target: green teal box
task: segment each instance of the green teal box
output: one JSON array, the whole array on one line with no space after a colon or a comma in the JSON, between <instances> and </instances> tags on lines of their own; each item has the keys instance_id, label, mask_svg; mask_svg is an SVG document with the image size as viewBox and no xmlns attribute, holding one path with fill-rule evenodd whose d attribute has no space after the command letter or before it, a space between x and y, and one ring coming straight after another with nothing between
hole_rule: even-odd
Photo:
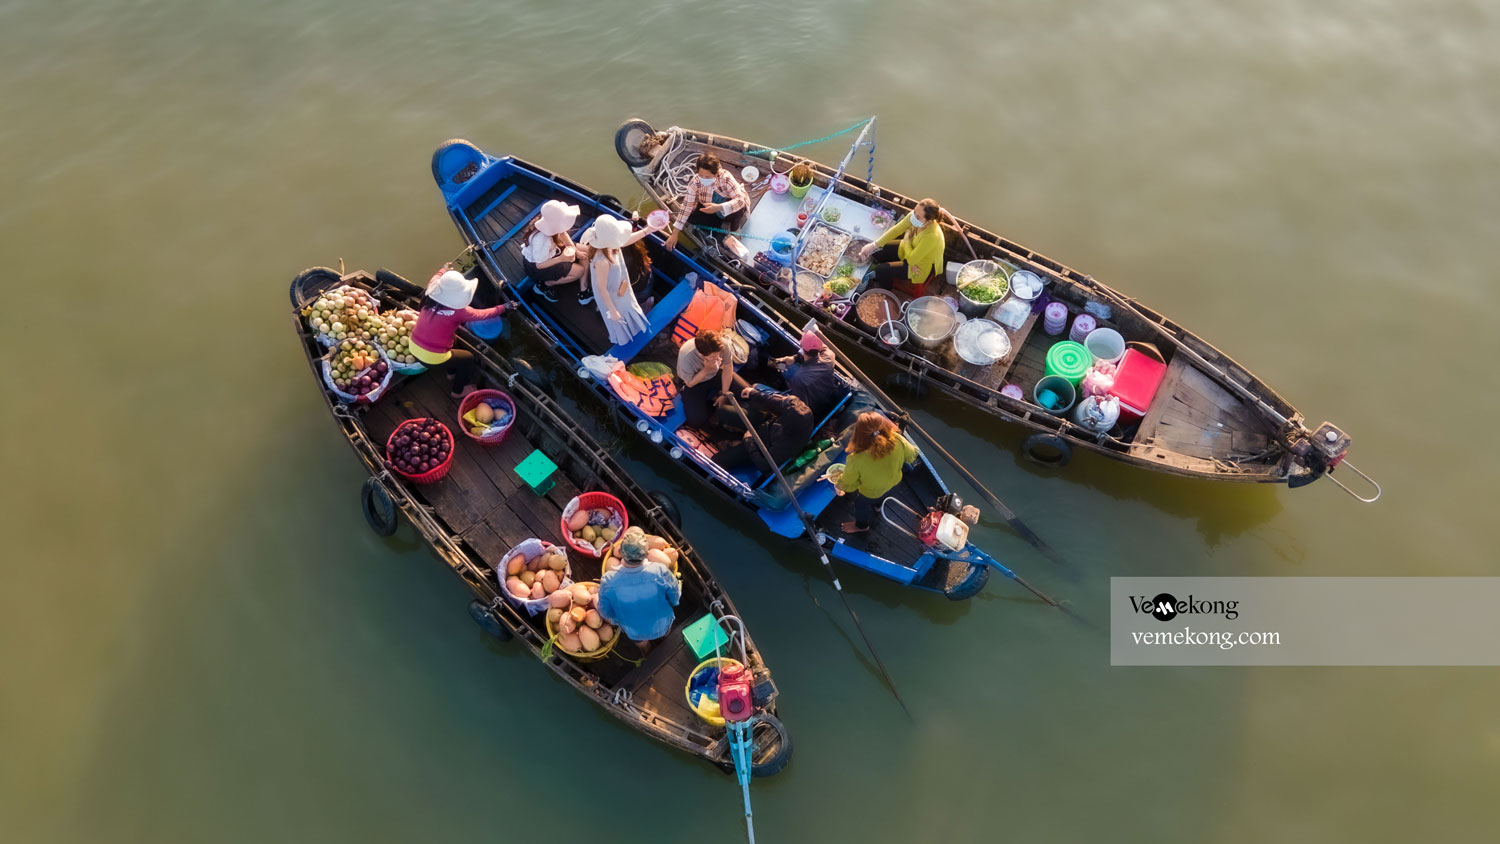
<instances>
[{"instance_id":1,"label":"green teal box","mask_svg":"<svg viewBox=\"0 0 1500 844\"><path fill-rule=\"evenodd\" d=\"M729 636L717 622L715 617L710 613L685 627L682 632L683 637L698 659L705 659L714 654L717 649L729 644Z\"/></svg>"}]
</instances>

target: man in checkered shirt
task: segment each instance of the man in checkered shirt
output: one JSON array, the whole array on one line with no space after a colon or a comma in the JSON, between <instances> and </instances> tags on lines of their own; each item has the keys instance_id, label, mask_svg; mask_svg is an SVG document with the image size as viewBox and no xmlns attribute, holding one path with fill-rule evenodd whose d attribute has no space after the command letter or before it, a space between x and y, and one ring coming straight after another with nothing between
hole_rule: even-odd
<instances>
[{"instance_id":1,"label":"man in checkered shirt","mask_svg":"<svg viewBox=\"0 0 1500 844\"><path fill-rule=\"evenodd\" d=\"M690 180L682 198L681 205L672 231L665 244L668 249L675 249L679 233L688 223L729 231L736 231L744 225L748 216L749 196L746 190L712 153L704 153L697 162L696 178Z\"/></svg>"}]
</instances>

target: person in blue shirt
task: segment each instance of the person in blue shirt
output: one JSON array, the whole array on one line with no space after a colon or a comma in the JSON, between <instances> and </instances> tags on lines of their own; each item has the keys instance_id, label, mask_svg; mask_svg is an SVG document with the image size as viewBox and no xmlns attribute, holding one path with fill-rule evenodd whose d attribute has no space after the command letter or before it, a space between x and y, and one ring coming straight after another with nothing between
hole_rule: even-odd
<instances>
[{"instance_id":1,"label":"person in blue shirt","mask_svg":"<svg viewBox=\"0 0 1500 844\"><path fill-rule=\"evenodd\" d=\"M671 631L675 608L681 596L681 584L668 567L659 563L645 561L647 550L643 535L631 528L620 547L621 567L601 576L597 602L598 613L606 620L618 626L624 634L644 650L649 648L651 641L665 636Z\"/></svg>"}]
</instances>

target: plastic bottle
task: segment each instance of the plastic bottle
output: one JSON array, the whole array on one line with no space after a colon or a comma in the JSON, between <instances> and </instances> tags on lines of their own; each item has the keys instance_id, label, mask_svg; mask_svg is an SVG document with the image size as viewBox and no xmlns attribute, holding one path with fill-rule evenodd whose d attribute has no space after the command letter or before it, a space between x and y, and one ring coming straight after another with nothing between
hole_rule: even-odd
<instances>
[{"instance_id":1,"label":"plastic bottle","mask_svg":"<svg viewBox=\"0 0 1500 844\"><path fill-rule=\"evenodd\" d=\"M819 441L799 455L793 462L790 468L794 470L803 468L817 458L820 453L832 445L832 439L824 439Z\"/></svg>"}]
</instances>

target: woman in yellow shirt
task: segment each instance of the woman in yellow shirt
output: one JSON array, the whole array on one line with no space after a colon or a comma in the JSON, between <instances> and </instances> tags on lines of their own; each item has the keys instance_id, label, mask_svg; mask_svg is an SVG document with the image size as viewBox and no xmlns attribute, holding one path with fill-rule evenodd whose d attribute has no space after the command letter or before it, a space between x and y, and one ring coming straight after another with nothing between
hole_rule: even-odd
<instances>
[{"instance_id":1,"label":"woman in yellow shirt","mask_svg":"<svg viewBox=\"0 0 1500 844\"><path fill-rule=\"evenodd\" d=\"M864 412L857 418L848 448L844 471L836 486L838 494L854 493L854 520L842 523L841 528L845 534L865 533L870 529L873 502L882 498L901 481L905 465L915 461L920 454L890 419L878 412Z\"/></svg>"},{"instance_id":2,"label":"woman in yellow shirt","mask_svg":"<svg viewBox=\"0 0 1500 844\"><path fill-rule=\"evenodd\" d=\"M875 241L865 247L860 254L861 261L872 262L870 285L888 289L893 287L914 297L924 295L929 281L941 275L945 251L945 239L939 221L943 212L935 200L928 198L920 201L910 214L895 223Z\"/></svg>"}]
</instances>

